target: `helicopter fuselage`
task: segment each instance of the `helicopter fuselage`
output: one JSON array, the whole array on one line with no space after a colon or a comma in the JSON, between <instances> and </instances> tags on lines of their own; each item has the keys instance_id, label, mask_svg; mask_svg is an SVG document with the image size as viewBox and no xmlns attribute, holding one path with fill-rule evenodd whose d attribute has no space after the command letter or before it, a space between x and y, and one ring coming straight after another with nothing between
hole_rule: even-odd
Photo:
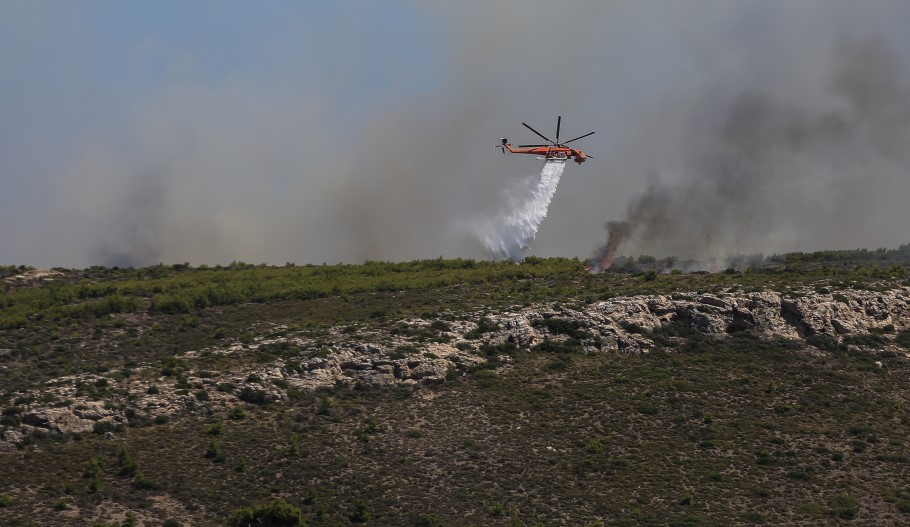
<instances>
[{"instance_id":1,"label":"helicopter fuselage","mask_svg":"<svg viewBox=\"0 0 910 527\"><path fill-rule=\"evenodd\" d=\"M579 164L584 163L588 156L582 150L565 147L547 146L528 148L518 148L514 147L505 141L502 146L511 153L537 155L544 159L557 161L562 160L574 159L575 162Z\"/></svg>"},{"instance_id":2,"label":"helicopter fuselage","mask_svg":"<svg viewBox=\"0 0 910 527\"><path fill-rule=\"evenodd\" d=\"M568 147L567 144L594 134L595 132L588 133L560 143L561 115L557 117L556 140L554 141L545 136L523 121L522 125L550 144L527 144L514 147L510 144L506 138L501 138L501 144L495 146L501 148L503 153L507 151L511 153L530 154L540 156L544 159L551 161L564 161L574 158L575 162L580 164L593 156L586 155L582 150Z\"/></svg>"}]
</instances>

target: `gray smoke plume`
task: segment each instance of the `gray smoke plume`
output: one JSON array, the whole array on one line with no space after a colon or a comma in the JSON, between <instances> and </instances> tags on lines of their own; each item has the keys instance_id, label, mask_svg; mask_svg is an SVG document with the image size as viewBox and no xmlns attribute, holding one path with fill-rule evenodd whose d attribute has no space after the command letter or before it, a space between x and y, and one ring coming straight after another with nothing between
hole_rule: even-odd
<instances>
[{"instance_id":1,"label":"gray smoke plume","mask_svg":"<svg viewBox=\"0 0 910 527\"><path fill-rule=\"evenodd\" d=\"M124 208L119 214L128 222L118 226L120 232L116 235L101 241L97 249L100 259L99 263L105 266L136 267L159 261L162 255L157 252L161 244L159 228L162 222L160 215L165 214L163 205L167 202L164 189L154 177L145 177L137 180L134 187L126 196L122 204Z\"/></svg>"},{"instance_id":2,"label":"gray smoke plume","mask_svg":"<svg viewBox=\"0 0 910 527\"><path fill-rule=\"evenodd\" d=\"M905 189L910 168L910 151L907 147L910 130L910 86L902 59L888 40L881 36L838 40L832 49L827 83L818 92L830 98L829 109L817 110L793 104L772 95L755 91L744 91L724 105L703 105L699 110L702 122L692 122L687 162L674 183L652 183L645 192L629 202L624 220L607 222L608 242L593 253L592 271L608 269L625 243L646 254L702 260L716 267L731 255L753 251L755 247L772 248L796 230L815 231L815 227L803 221L822 221L829 224L828 233L844 222L865 223L861 215L873 213L857 191L861 186L883 184L891 177L905 180L891 190Z\"/></svg>"},{"instance_id":3,"label":"gray smoke plume","mask_svg":"<svg viewBox=\"0 0 910 527\"><path fill-rule=\"evenodd\" d=\"M255 7L212 10L176 3L171 16L144 20L124 9L115 33L103 8L65 2L11 2L0 19L0 160L0 261L50 267L113 264L268 262L272 264L488 256L469 226L502 210L502 189L538 168L531 156L504 156L491 148L503 136L518 144L540 140L520 126L523 121L551 134L558 114L566 137L596 129L597 134L576 143L595 158L567 168L528 253L541 256L586 256L602 241L604 220L632 221L621 252L695 256L866 246L895 246L906 241L908 179L903 145L907 144L906 58L910 53L910 4L891 0L682 0L667 2L578 0L562 3L465 0L326 8L316 20L305 3L288 3L272 10Z\"/></svg>"}]
</instances>

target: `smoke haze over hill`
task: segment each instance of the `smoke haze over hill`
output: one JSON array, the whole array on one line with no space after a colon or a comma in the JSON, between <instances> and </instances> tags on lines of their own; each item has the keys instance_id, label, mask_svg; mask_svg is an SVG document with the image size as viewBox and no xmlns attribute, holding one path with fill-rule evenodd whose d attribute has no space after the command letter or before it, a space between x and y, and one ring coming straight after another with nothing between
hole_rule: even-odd
<instances>
[{"instance_id":1,"label":"smoke haze over hill","mask_svg":"<svg viewBox=\"0 0 910 527\"><path fill-rule=\"evenodd\" d=\"M0 255L4 262L45 266L144 265L159 262L321 262L485 256L467 225L498 210L501 191L538 167L529 156L503 156L490 148L504 135L517 143L534 139L519 123L526 121L546 134L563 114L563 134L599 132L578 143L596 159L568 167L530 252L542 256L587 256L604 241L606 221L632 222L621 252L708 258L731 252L770 252L906 244L910 115L908 72L910 7L899 1L688 1L674 2L569 2L556 12L550 3L464 2L449 6L403 2L387 9L332 7L316 23L304 3L278 3L262 8L226 3L207 8L162 2L155 15L65 3L7 5L0 23L0 64L6 72L0 97L0 156L4 160L0 214Z\"/></svg>"},{"instance_id":2,"label":"smoke haze over hill","mask_svg":"<svg viewBox=\"0 0 910 527\"><path fill-rule=\"evenodd\" d=\"M718 110L708 104L703 113L709 120L692 123L691 157L677 170L682 178L669 185L655 179L644 192L628 203L625 219L607 222L608 242L594 253L603 268L630 242L643 253L668 254L719 262L729 255L775 249L781 244L816 232L823 237L860 231L876 220L895 225L906 224L907 209L889 193L909 188L910 152L905 146L910 135L910 85L900 56L885 37L839 39L832 47L829 78L819 95L831 96L827 109L789 103L757 91L745 90Z\"/></svg>"}]
</instances>

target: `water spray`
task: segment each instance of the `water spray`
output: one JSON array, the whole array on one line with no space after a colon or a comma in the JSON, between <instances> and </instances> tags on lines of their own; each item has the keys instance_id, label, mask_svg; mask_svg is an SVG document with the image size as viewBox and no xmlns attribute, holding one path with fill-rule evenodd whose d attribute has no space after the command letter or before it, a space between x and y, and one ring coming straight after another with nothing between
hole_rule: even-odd
<instances>
[{"instance_id":1,"label":"water spray","mask_svg":"<svg viewBox=\"0 0 910 527\"><path fill-rule=\"evenodd\" d=\"M491 258L501 260L521 261L530 244L534 239L541 223L547 214L549 206L565 167L565 160L546 160L537 175L523 181L503 193L504 208L497 216L478 228L476 234Z\"/></svg>"}]
</instances>

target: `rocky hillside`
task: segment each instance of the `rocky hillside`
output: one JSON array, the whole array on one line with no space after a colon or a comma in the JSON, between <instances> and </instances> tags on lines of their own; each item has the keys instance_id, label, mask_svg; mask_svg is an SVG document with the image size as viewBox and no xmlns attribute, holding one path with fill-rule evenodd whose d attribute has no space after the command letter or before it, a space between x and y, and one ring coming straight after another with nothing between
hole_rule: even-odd
<instances>
[{"instance_id":1,"label":"rocky hillside","mask_svg":"<svg viewBox=\"0 0 910 527\"><path fill-rule=\"evenodd\" d=\"M242 403L261 404L286 401L297 393L342 385L436 384L479 370L508 368L510 350L523 349L556 354L572 352L642 354L657 348L668 350L685 341L685 332L693 332L720 339L740 332L761 338L805 340L809 348L832 350L854 347L871 354L907 352L898 344L910 336L910 288L904 287L884 291L846 290L842 292L794 291L785 295L770 291L706 295L693 293L624 297L586 304L548 302L494 312L442 313L434 319L408 318L386 327L348 325L323 332L290 331L286 326L261 323L251 330L258 336L183 353L175 358L97 373L85 373L58 378L18 394L3 411L1 451L14 451L35 436L94 432L114 436L126 426L160 423L189 416L228 413Z\"/></svg>"}]
</instances>

